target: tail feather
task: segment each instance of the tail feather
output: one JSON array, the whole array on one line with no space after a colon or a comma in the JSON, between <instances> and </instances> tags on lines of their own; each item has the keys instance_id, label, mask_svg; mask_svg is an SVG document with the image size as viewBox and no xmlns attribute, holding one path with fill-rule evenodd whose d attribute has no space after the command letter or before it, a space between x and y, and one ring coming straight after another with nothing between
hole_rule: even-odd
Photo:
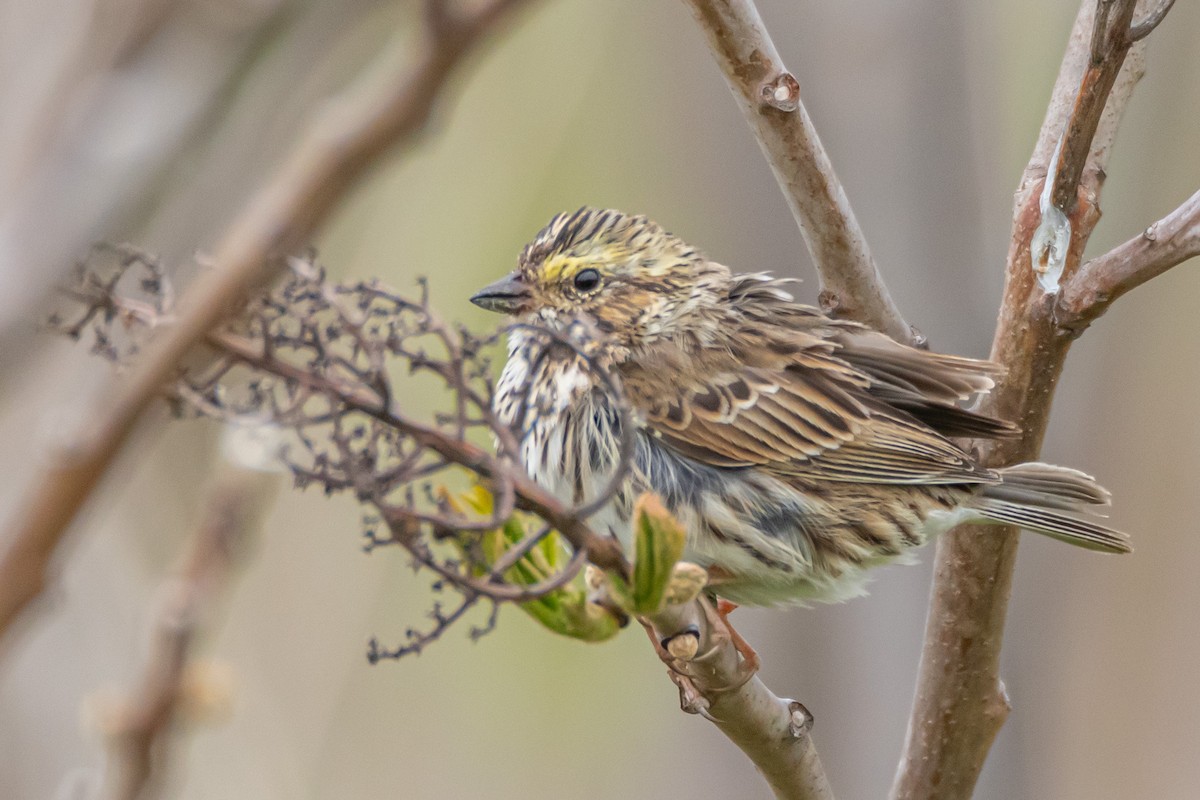
<instances>
[{"instance_id":1,"label":"tail feather","mask_svg":"<svg viewBox=\"0 0 1200 800\"><path fill-rule=\"evenodd\" d=\"M1003 482L996 486L997 490L1019 491L1074 501L1078 504L1095 505L1110 505L1111 494L1096 482L1093 477L1078 470L1039 462L1030 462L1009 467L999 470Z\"/></svg>"},{"instance_id":2,"label":"tail feather","mask_svg":"<svg viewBox=\"0 0 1200 800\"><path fill-rule=\"evenodd\" d=\"M992 521L1013 524L1087 549L1117 553L1131 552L1127 534L1088 519L1075 517L1061 512L1095 512L1094 507L1109 505L1110 494L1090 476L1073 469L1034 462L1000 469L1001 483L982 487L974 505L980 516Z\"/></svg>"}]
</instances>

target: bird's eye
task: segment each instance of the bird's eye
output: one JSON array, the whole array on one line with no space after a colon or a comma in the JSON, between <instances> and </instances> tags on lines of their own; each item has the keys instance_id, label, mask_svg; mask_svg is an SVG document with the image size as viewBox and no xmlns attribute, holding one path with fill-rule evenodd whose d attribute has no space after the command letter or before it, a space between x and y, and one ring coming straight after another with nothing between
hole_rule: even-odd
<instances>
[{"instance_id":1,"label":"bird's eye","mask_svg":"<svg viewBox=\"0 0 1200 800\"><path fill-rule=\"evenodd\" d=\"M575 288L581 292L589 292L597 288L600 283L600 275L597 269L587 268L577 273L574 277L573 281Z\"/></svg>"}]
</instances>

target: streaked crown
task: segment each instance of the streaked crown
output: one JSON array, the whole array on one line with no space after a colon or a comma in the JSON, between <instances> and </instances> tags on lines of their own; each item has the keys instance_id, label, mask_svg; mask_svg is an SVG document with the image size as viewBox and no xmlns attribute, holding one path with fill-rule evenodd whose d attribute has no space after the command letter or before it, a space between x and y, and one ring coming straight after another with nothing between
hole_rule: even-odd
<instances>
[{"instance_id":1,"label":"streaked crown","mask_svg":"<svg viewBox=\"0 0 1200 800\"><path fill-rule=\"evenodd\" d=\"M555 216L522 251L516 272L477 294L472 300L485 308L524 317L532 315L549 322L566 315L589 314L601 331L612 336L616 342L630 347L671 333L698 304L715 297L714 284L728 278L727 269L707 261L702 254L646 217L626 214L615 210L585 207Z\"/></svg>"}]
</instances>

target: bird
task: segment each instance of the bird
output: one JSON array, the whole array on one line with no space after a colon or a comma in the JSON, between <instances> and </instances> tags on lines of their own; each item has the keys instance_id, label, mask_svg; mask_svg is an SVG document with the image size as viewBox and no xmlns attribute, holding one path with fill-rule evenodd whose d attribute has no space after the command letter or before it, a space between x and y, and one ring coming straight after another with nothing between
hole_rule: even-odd
<instances>
[{"instance_id":1,"label":"bird","mask_svg":"<svg viewBox=\"0 0 1200 800\"><path fill-rule=\"evenodd\" d=\"M714 593L731 604L769 606L838 602L864 593L872 566L911 561L917 548L961 523L1011 524L1095 551L1129 553L1128 536L1090 517L1111 499L1095 479L1079 470L1037 462L994 468L983 465L955 440L1019 436L1016 425L964 408L961 403L989 391L1003 371L996 363L914 348L855 321L836 319L793 298L792 281L763 272L737 274L644 216L585 206L554 217L521 252L516 270L472 296L473 304L509 317L508 354L493 397L493 412L519 443L518 457L529 476L563 502L586 510L593 530L629 542L635 499L653 491L688 532L684 558L707 568Z\"/></svg>"}]
</instances>

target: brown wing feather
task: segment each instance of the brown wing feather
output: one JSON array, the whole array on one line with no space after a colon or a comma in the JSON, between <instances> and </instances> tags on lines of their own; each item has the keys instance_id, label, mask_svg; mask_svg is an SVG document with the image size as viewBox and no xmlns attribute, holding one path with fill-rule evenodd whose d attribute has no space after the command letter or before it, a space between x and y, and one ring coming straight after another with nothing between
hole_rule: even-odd
<instances>
[{"instance_id":1,"label":"brown wing feather","mask_svg":"<svg viewBox=\"0 0 1200 800\"><path fill-rule=\"evenodd\" d=\"M723 373L708 381L683 387L654 386L641 375L625 382L633 406L640 408L649 427L668 445L697 460L723 467L761 467L779 475L843 481L881 483L938 483L991 482L995 474L978 467L951 442L902 412L884 407L861 388L840 384L821 374L806 376L802 371L791 369L776 374L774 382L765 382L762 370ZM728 387L737 381L753 387L747 399L732 403ZM668 403L652 401L668 391L674 395Z\"/></svg>"},{"instance_id":2,"label":"brown wing feather","mask_svg":"<svg viewBox=\"0 0 1200 800\"><path fill-rule=\"evenodd\" d=\"M917 350L900 344L878 332L862 329L841 331L835 339L841 346L837 355L872 378L871 394L888 405L901 409L945 436L963 436L993 438L1016 436L1021 431L1012 423L964 410L955 404L977 393L989 391L1002 371L1000 366L992 362Z\"/></svg>"},{"instance_id":3,"label":"brown wing feather","mask_svg":"<svg viewBox=\"0 0 1200 800\"><path fill-rule=\"evenodd\" d=\"M778 283L761 275L736 279L729 296L735 314L730 319L728 347L690 349L687 358L672 343L622 369L628 397L660 440L689 457L722 467L760 467L785 478L875 483L990 483L999 480L994 472L977 466L946 435L1008 435L1014 426L958 408L954 403L991 387L998 368L987 362L914 350L860 325L831 320L814 309L794 303ZM688 363L701 377L680 386L677 380L680 370L655 369L654 362Z\"/></svg>"}]
</instances>

